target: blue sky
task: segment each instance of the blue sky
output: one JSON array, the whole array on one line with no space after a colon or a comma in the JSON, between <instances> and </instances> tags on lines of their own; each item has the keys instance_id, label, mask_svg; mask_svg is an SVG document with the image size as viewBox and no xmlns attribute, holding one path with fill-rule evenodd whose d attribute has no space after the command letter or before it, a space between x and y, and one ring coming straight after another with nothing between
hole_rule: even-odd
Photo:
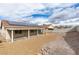
<instances>
[{"instance_id":1,"label":"blue sky","mask_svg":"<svg viewBox=\"0 0 79 59\"><path fill-rule=\"evenodd\" d=\"M34 23L40 23L38 24L49 23L47 24L52 23L63 23L76 22L77 21L78 23L78 20L74 20L74 19L78 19L79 17L79 3L28 3L26 4L0 4L0 19L5 19L15 21L19 21L17 20L22 21L26 21Z\"/></svg>"}]
</instances>

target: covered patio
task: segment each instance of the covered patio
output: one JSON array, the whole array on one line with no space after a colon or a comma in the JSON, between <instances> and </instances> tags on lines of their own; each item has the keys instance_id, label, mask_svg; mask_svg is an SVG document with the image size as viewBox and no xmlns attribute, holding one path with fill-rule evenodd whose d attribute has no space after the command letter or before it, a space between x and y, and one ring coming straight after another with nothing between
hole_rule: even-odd
<instances>
[{"instance_id":1,"label":"covered patio","mask_svg":"<svg viewBox=\"0 0 79 59\"><path fill-rule=\"evenodd\" d=\"M26 37L26 39L28 39L32 36L37 35L35 36L39 36L39 34L43 34L45 32L43 30L45 29L41 28L35 27L37 28L31 27L26 28L28 27L6 27L6 38L7 42L9 39L12 43L15 39L16 38Z\"/></svg>"}]
</instances>

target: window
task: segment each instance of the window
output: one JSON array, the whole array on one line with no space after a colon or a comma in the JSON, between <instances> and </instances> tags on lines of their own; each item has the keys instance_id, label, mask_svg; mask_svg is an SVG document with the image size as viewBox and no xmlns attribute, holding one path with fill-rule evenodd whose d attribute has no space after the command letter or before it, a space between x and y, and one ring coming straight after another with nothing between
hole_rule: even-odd
<instances>
[{"instance_id":1,"label":"window","mask_svg":"<svg viewBox=\"0 0 79 59\"><path fill-rule=\"evenodd\" d=\"M17 34L21 34L22 32L22 30L15 30L16 35Z\"/></svg>"}]
</instances>

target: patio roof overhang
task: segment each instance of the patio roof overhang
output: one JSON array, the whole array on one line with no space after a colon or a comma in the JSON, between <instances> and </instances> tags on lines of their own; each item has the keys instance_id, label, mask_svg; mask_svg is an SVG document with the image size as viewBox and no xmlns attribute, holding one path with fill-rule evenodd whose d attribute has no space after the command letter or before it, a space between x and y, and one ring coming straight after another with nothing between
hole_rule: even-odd
<instances>
[{"instance_id":1,"label":"patio roof overhang","mask_svg":"<svg viewBox=\"0 0 79 59\"><path fill-rule=\"evenodd\" d=\"M45 28L39 27L24 27L18 26L20 27L14 26L7 26L9 27L4 27L8 30L37 30L35 29L41 30Z\"/></svg>"}]
</instances>

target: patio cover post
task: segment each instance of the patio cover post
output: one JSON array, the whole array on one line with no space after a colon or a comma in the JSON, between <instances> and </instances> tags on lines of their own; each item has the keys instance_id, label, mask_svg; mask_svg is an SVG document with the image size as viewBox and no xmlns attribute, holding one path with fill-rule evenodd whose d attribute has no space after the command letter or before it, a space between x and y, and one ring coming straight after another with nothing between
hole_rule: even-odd
<instances>
[{"instance_id":1,"label":"patio cover post","mask_svg":"<svg viewBox=\"0 0 79 59\"><path fill-rule=\"evenodd\" d=\"M11 42L13 43L14 38L13 34L13 30L11 30Z\"/></svg>"},{"instance_id":2,"label":"patio cover post","mask_svg":"<svg viewBox=\"0 0 79 59\"><path fill-rule=\"evenodd\" d=\"M28 30L28 40L30 36L30 30Z\"/></svg>"},{"instance_id":3,"label":"patio cover post","mask_svg":"<svg viewBox=\"0 0 79 59\"><path fill-rule=\"evenodd\" d=\"M37 31L37 37L39 33L38 32L38 28Z\"/></svg>"},{"instance_id":4,"label":"patio cover post","mask_svg":"<svg viewBox=\"0 0 79 59\"><path fill-rule=\"evenodd\" d=\"M8 41L7 38L8 40L7 35L7 29L5 33L6 33L6 41Z\"/></svg>"}]
</instances>

